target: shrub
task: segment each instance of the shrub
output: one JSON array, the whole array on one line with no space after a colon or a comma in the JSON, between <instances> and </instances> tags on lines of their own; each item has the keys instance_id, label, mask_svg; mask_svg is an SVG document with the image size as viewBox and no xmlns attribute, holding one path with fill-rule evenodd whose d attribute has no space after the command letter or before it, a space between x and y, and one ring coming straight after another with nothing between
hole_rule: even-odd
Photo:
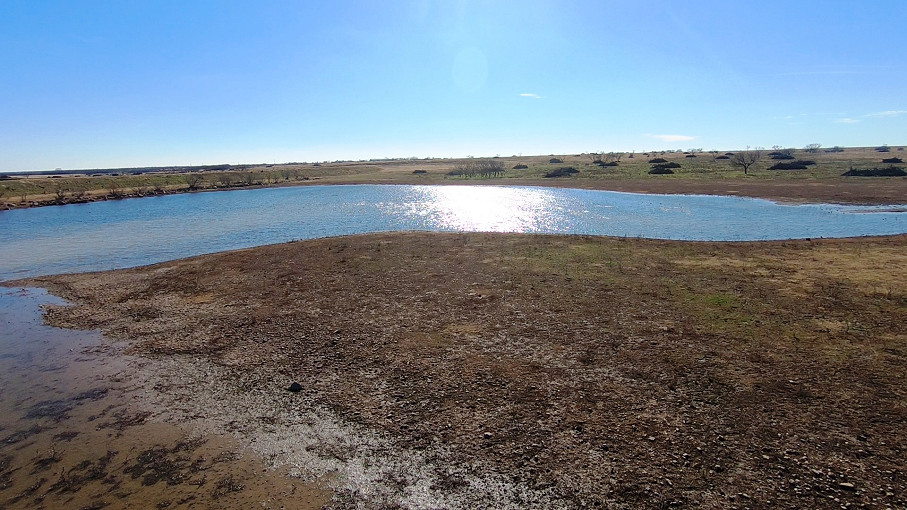
<instances>
[{"instance_id":1,"label":"shrub","mask_svg":"<svg viewBox=\"0 0 907 510\"><path fill-rule=\"evenodd\" d=\"M899 163L903 163L903 159L896 157L892 157L894 158L887 158L882 160L883 163L890 163L894 164Z\"/></svg>"},{"instance_id":2,"label":"shrub","mask_svg":"<svg viewBox=\"0 0 907 510\"><path fill-rule=\"evenodd\" d=\"M878 152L882 152L886 153L890 151L890 148L886 145L882 145L884 146L880 146L875 149Z\"/></svg>"},{"instance_id":3,"label":"shrub","mask_svg":"<svg viewBox=\"0 0 907 510\"><path fill-rule=\"evenodd\" d=\"M661 165L657 165L651 169L648 173L655 175L661 175L674 174L674 171Z\"/></svg>"},{"instance_id":4,"label":"shrub","mask_svg":"<svg viewBox=\"0 0 907 510\"><path fill-rule=\"evenodd\" d=\"M815 165L815 161L809 160L799 160L788 163L778 163L769 168L769 170L803 170L807 169L811 165Z\"/></svg>"},{"instance_id":5,"label":"shrub","mask_svg":"<svg viewBox=\"0 0 907 510\"><path fill-rule=\"evenodd\" d=\"M831 153L844 152L843 148L839 146L835 146L833 147L825 150L826 153Z\"/></svg>"},{"instance_id":6,"label":"shrub","mask_svg":"<svg viewBox=\"0 0 907 510\"><path fill-rule=\"evenodd\" d=\"M552 158L549 160L549 164L560 164L564 162L560 159L556 158Z\"/></svg>"},{"instance_id":7,"label":"shrub","mask_svg":"<svg viewBox=\"0 0 907 510\"><path fill-rule=\"evenodd\" d=\"M411 172L414 174L426 174L427 172L427 171L422 169L418 169Z\"/></svg>"},{"instance_id":8,"label":"shrub","mask_svg":"<svg viewBox=\"0 0 907 510\"><path fill-rule=\"evenodd\" d=\"M798 162L792 162L790 163L778 163L770 167L769 166L769 170L804 170L808 168L807 166L802 164Z\"/></svg>"},{"instance_id":9,"label":"shrub","mask_svg":"<svg viewBox=\"0 0 907 510\"><path fill-rule=\"evenodd\" d=\"M545 174L545 178L549 178L564 177L579 173L579 171L573 167L562 167L550 171Z\"/></svg>"},{"instance_id":10,"label":"shrub","mask_svg":"<svg viewBox=\"0 0 907 510\"><path fill-rule=\"evenodd\" d=\"M617 161L610 161L606 162L602 161L600 161L596 163L596 164L602 167L615 167L620 165Z\"/></svg>"},{"instance_id":11,"label":"shrub","mask_svg":"<svg viewBox=\"0 0 907 510\"><path fill-rule=\"evenodd\" d=\"M664 162L666 163L662 163L654 165L653 168L664 168L668 169L675 168L681 168L681 164L674 162Z\"/></svg>"},{"instance_id":12,"label":"shrub","mask_svg":"<svg viewBox=\"0 0 907 510\"><path fill-rule=\"evenodd\" d=\"M730 156L726 155L721 155L714 158L717 160L726 160L730 159Z\"/></svg>"},{"instance_id":13,"label":"shrub","mask_svg":"<svg viewBox=\"0 0 907 510\"><path fill-rule=\"evenodd\" d=\"M528 165L524 164L518 164L512 167L514 169L527 169L528 167Z\"/></svg>"},{"instance_id":14,"label":"shrub","mask_svg":"<svg viewBox=\"0 0 907 510\"><path fill-rule=\"evenodd\" d=\"M794 155L792 150L781 150L779 151L774 151L769 154L770 158L774 160L790 160L795 159Z\"/></svg>"},{"instance_id":15,"label":"shrub","mask_svg":"<svg viewBox=\"0 0 907 510\"><path fill-rule=\"evenodd\" d=\"M668 162L666 159L662 158L653 158L648 161L648 163L655 164L667 163Z\"/></svg>"},{"instance_id":16,"label":"shrub","mask_svg":"<svg viewBox=\"0 0 907 510\"><path fill-rule=\"evenodd\" d=\"M894 177L907 176L907 173L902 168L891 166L886 168L854 169L853 167L848 171L842 174L844 176L873 177Z\"/></svg>"},{"instance_id":17,"label":"shrub","mask_svg":"<svg viewBox=\"0 0 907 510\"><path fill-rule=\"evenodd\" d=\"M695 158L697 157L696 154L691 153L686 155L687 158Z\"/></svg>"}]
</instances>

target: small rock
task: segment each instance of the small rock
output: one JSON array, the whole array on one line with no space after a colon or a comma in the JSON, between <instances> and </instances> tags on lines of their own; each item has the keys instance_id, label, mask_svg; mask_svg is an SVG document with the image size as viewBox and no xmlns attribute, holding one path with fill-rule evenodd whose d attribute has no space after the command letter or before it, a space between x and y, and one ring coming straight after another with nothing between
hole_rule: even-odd
<instances>
[{"instance_id":1,"label":"small rock","mask_svg":"<svg viewBox=\"0 0 907 510\"><path fill-rule=\"evenodd\" d=\"M294 393L299 392L303 389L301 385L297 382L293 382L287 389L289 391Z\"/></svg>"},{"instance_id":2,"label":"small rock","mask_svg":"<svg viewBox=\"0 0 907 510\"><path fill-rule=\"evenodd\" d=\"M492 433L487 431L483 433L483 438L487 440L492 438Z\"/></svg>"},{"instance_id":3,"label":"small rock","mask_svg":"<svg viewBox=\"0 0 907 510\"><path fill-rule=\"evenodd\" d=\"M845 490L854 491L856 490L854 484L847 482L842 482L838 484L838 487Z\"/></svg>"}]
</instances>

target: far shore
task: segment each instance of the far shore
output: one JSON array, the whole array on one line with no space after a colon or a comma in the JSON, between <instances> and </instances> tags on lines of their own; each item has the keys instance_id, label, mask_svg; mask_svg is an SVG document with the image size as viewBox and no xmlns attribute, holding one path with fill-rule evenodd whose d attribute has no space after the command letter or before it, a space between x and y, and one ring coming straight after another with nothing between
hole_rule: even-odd
<instances>
[{"instance_id":1,"label":"far shore","mask_svg":"<svg viewBox=\"0 0 907 510\"><path fill-rule=\"evenodd\" d=\"M248 165L156 170L87 171L83 174L25 175L0 180L0 209L9 209L69 204L185 193L290 186L360 184L542 186L640 193L726 195L759 198L788 203L827 203L865 205L902 205L907 203L907 177L844 177L848 169L885 167L881 162L891 159L871 148L849 148L840 152L794 152L799 161L811 163L805 170L770 170L777 162L766 156L746 172L732 166L722 153L683 154L677 153L623 154L619 163L608 165L593 162L591 155L510 157L485 159L499 165L502 173L488 177L453 175L477 160L467 159L392 160L312 164ZM651 175L652 162L660 160L677 165L672 175ZM565 177L545 177L558 169L576 170Z\"/></svg>"}]
</instances>

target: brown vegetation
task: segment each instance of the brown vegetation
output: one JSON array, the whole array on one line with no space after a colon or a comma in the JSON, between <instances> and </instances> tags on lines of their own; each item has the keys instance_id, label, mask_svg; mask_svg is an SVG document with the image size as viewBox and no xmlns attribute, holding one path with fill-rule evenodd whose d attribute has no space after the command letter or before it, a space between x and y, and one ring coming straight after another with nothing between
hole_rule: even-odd
<instances>
[{"instance_id":1,"label":"brown vegetation","mask_svg":"<svg viewBox=\"0 0 907 510\"><path fill-rule=\"evenodd\" d=\"M476 477L495 475L517 489L504 500L483 502L489 506L528 506L838 508L842 506L903 507L907 434L907 293L907 236L862 239L752 243L699 243L556 236L411 233L325 239L256 248L107 273L40 278L35 281L74 301L75 307L49 309L48 320L60 326L102 328L110 335L137 339L137 350L151 356L205 358L230 368L237 378L271 377L301 383L306 395L353 423L387 436L396 449L424 451L439 482L430 489L443 494L468 494ZM336 505L369 504L368 494L346 494Z\"/></svg>"}]
</instances>

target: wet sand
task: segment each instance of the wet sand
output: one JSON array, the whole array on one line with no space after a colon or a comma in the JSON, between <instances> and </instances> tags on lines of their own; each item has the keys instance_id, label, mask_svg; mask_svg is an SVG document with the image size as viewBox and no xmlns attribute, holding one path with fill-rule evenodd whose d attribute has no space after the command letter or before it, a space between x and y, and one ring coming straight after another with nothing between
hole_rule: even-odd
<instances>
[{"instance_id":1,"label":"wet sand","mask_svg":"<svg viewBox=\"0 0 907 510\"><path fill-rule=\"evenodd\" d=\"M128 354L129 342L111 342L96 331L65 330L43 325L39 304L60 302L38 289L0 288L0 415L0 507L13 509L62 508L92 509L109 508L321 508L331 495L313 480L305 481L282 470L268 469L260 457L228 434L181 419L173 419L172 404L160 394L170 376L150 359Z\"/></svg>"}]
</instances>

